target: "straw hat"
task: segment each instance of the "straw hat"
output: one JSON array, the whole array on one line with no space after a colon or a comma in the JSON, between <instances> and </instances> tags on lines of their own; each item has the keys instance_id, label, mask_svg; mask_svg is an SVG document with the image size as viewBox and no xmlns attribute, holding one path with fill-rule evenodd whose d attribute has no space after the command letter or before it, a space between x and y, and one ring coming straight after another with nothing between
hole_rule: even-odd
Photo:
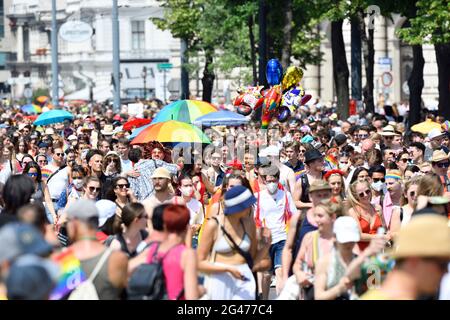
<instances>
[{"instance_id":1,"label":"straw hat","mask_svg":"<svg viewBox=\"0 0 450 320\"><path fill-rule=\"evenodd\" d=\"M312 192L326 190L331 190L331 187L328 182L327 182L323 180L316 180L312 182L309 188L309 192Z\"/></svg>"},{"instance_id":2,"label":"straw hat","mask_svg":"<svg viewBox=\"0 0 450 320\"><path fill-rule=\"evenodd\" d=\"M394 136L396 135L394 127L392 125L388 125L382 129L382 131L381 135L384 136Z\"/></svg>"},{"instance_id":3,"label":"straw hat","mask_svg":"<svg viewBox=\"0 0 450 320\"><path fill-rule=\"evenodd\" d=\"M450 258L450 229L448 226L448 219L445 217L433 214L425 214L412 218L411 220L405 227L401 229L396 239L396 249L390 254L396 259L408 257L435 257Z\"/></svg>"},{"instance_id":4,"label":"straw hat","mask_svg":"<svg viewBox=\"0 0 450 320\"><path fill-rule=\"evenodd\" d=\"M432 162L439 162L443 160L448 160L449 158L449 156L442 150L435 150L432 155L431 163Z\"/></svg>"}]
</instances>

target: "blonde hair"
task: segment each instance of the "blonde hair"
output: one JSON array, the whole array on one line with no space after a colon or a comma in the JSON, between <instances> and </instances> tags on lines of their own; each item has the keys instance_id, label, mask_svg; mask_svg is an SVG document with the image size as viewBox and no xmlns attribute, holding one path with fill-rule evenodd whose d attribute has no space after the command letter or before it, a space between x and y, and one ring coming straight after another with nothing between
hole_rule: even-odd
<instances>
[{"instance_id":1,"label":"blonde hair","mask_svg":"<svg viewBox=\"0 0 450 320\"><path fill-rule=\"evenodd\" d=\"M444 187L439 176L434 173L433 173L422 176L418 184L418 186L417 195L432 196L442 196L444 192Z\"/></svg>"},{"instance_id":2,"label":"blonde hair","mask_svg":"<svg viewBox=\"0 0 450 320\"><path fill-rule=\"evenodd\" d=\"M323 208L326 213L331 217L336 214L336 218L340 217L344 215L344 209L341 201L340 201L335 198L330 198L332 199L327 199L321 200L319 204L316 206Z\"/></svg>"},{"instance_id":3,"label":"blonde hair","mask_svg":"<svg viewBox=\"0 0 450 320\"><path fill-rule=\"evenodd\" d=\"M420 182L422 177L419 176L413 177L409 180L405 182L401 200L402 207L403 206L407 204L408 204L407 194L405 197L405 195L410 187L413 185L419 185Z\"/></svg>"},{"instance_id":4,"label":"blonde hair","mask_svg":"<svg viewBox=\"0 0 450 320\"><path fill-rule=\"evenodd\" d=\"M372 189L368 181L359 181L357 180L350 185L348 190L347 193L347 198L351 207L355 209L357 208L355 207L361 206L361 204L358 199L359 197L357 194L356 190L356 186L359 184L365 184L371 192L372 190Z\"/></svg>"}]
</instances>

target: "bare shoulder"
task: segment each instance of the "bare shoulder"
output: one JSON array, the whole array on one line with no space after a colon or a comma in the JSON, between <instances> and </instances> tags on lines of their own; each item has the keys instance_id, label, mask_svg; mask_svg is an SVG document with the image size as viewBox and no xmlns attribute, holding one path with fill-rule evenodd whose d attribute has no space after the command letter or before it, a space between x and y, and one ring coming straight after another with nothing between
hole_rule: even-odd
<instances>
[{"instance_id":1,"label":"bare shoulder","mask_svg":"<svg viewBox=\"0 0 450 320\"><path fill-rule=\"evenodd\" d=\"M116 267L125 266L128 264L128 258L126 254L121 251L114 250L113 252L112 250L110 257L111 261Z\"/></svg>"}]
</instances>

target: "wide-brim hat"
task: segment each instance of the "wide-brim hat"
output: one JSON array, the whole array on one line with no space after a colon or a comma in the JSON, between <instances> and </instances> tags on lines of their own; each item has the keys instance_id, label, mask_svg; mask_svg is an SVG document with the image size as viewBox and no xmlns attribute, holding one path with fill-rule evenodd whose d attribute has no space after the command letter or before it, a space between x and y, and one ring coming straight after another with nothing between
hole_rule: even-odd
<instances>
[{"instance_id":1,"label":"wide-brim hat","mask_svg":"<svg viewBox=\"0 0 450 320\"><path fill-rule=\"evenodd\" d=\"M434 214L424 214L412 218L410 222L405 227L401 229L395 240L396 246L390 253L393 258L398 259L410 257L422 257L445 258L450 259L450 229L448 225L448 218Z\"/></svg>"},{"instance_id":2,"label":"wide-brim hat","mask_svg":"<svg viewBox=\"0 0 450 320\"><path fill-rule=\"evenodd\" d=\"M114 130L113 126L111 125L105 125L103 130L101 130L101 134L104 135L113 135L115 133Z\"/></svg>"},{"instance_id":3,"label":"wide-brim hat","mask_svg":"<svg viewBox=\"0 0 450 320\"><path fill-rule=\"evenodd\" d=\"M171 179L171 177L170 173L167 169L163 167L158 167L153 173L151 177L152 178L162 178Z\"/></svg>"},{"instance_id":4,"label":"wide-brim hat","mask_svg":"<svg viewBox=\"0 0 450 320\"><path fill-rule=\"evenodd\" d=\"M439 162L445 160L449 160L449 156L442 150L435 150L432 155L431 163L432 162L434 163Z\"/></svg>"},{"instance_id":5,"label":"wide-brim hat","mask_svg":"<svg viewBox=\"0 0 450 320\"><path fill-rule=\"evenodd\" d=\"M242 211L252 206L256 203L256 199L250 190L243 186L235 186L226 192L224 196L224 205L225 203L224 214L229 215L237 213Z\"/></svg>"},{"instance_id":6,"label":"wide-brim hat","mask_svg":"<svg viewBox=\"0 0 450 320\"><path fill-rule=\"evenodd\" d=\"M381 133L379 133L383 136L394 136L396 135L394 127L391 125L387 125L387 126L383 128Z\"/></svg>"},{"instance_id":7,"label":"wide-brim hat","mask_svg":"<svg viewBox=\"0 0 450 320\"><path fill-rule=\"evenodd\" d=\"M316 180L312 182L309 187L309 192L312 192L326 190L332 190L332 189L328 182L324 180Z\"/></svg>"}]
</instances>

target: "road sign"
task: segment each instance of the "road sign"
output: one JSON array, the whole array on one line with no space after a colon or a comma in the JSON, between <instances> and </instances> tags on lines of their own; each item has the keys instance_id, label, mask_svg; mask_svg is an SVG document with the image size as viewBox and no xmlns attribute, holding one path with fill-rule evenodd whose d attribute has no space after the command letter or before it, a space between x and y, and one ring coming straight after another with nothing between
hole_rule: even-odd
<instances>
[{"instance_id":1,"label":"road sign","mask_svg":"<svg viewBox=\"0 0 450 320\"><path fill-rule=\"evenodd\" d=\"M393 81L393 77L391 73L389 72L384 72L381 77L382 77L382 82L385 87L389 87L392 83Z\"/></svg>"},{"instance_id":2,"label":"road sign","mask_svg":"<svg viewBox=\"0 0 450 320\"><path fill-rule=\"evenodd\" d=\"M378 59L378 64L383 65L392 65L392 59L388 57L382 57Z\"/></svg>"},{"instance_id":3,"label":"road sign","mask_svg":"<svg viewBox=\"0 0 450 320\"><path fill-rule=\"evenodd\" d=\"M25 88L23 93L24 97L28 99L32 98L33 92L32 88L26 87L28 88Z\"/></svg>"},{"instance_id":4,"label":"road sign","mask_svg":"<svg viewBox=\"0 0 450 320\"><path fill-rule=\"evenodd\" d=\"M157 63L157 68L160 70L164 70L171 69L173 68L173 64L169 63L159 63L158 65Z\"/></svg>"}]
</instances>

